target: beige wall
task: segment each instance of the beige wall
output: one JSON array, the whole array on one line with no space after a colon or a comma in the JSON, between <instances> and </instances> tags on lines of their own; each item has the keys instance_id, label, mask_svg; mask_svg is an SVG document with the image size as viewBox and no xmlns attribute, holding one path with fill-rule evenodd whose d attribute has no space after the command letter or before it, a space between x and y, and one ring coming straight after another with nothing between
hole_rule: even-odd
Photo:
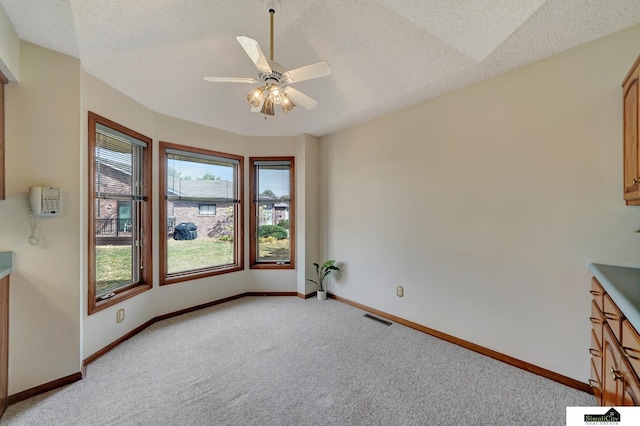
<instances>
[{"instance_id":1,"label":"beige wall","mask_svg":"<svg viewBox=\"0 0 640 426\"><path fill-rule=\"evenodd\" d=\"M20 41L3 7L0 4L0 71L10 80L14 81L19 80L20 59L19 55L20 49Z\"/></svg>"},{"instance_id":2,"label":"beige wall","mask_svg":"<svg viewBox=\"0 0 640 426\"><path fill-rule=\"evenodd\" d=\"M81 219L78 225L82 230L83 238L87 233L88 218L87 214L88 196L87 178L88 138L87 130L89 110L153 139L155 128L155 113L82 70L81 75L81 93L82 105L79 117L82 129L81 148L81 157L77 165L81 170L81 197L82 201L79 211ZM82 249L78 254L82 259L81 282L83 330L82 359L86 358L137 327L154 317L155 311L153 291L149 291L88 316L87 314L88 274L86 241L84 238ZM125 309L125 321L117 324L116 311L121 308ZM153 215L157 220L157 212Z\"/></svg>"},{"instance_id":3,"label":"beige wall","mask_svg":"<svg viewBox=\"0 0 640 426\"><path fill-rule=\"evenodd\" d=\"M81 248L80 217L80 66L79 60L23 42L21 46L20 83L8 83L6 94L6 178L7 200L0 202L0 246L14 251L14 270L10 278L10 314L9 395L81 371L80 350L81 328L80 257ZM59 216L40 219L39 233L41 241L40 246L31 246L28 242L30 231L26 205L28 186L56 186L62 189L63 213Z\"/></svg>"},{"instance_id":4,"label":"beige wall","mask_svg":"<svg viewBox=\"0 0 640 426\"><path fill-rule=\"evenodd\" d=\"M632 232L640 226L639 208L625 206L622 197L621 81L640 52L640 25L635 27L531 65L333 135L321 139L321 193L325 209L321 229L324 256L344 262L344 271L329 289L336 294L585 382L589 375L589 262L639 265L640 237ZM395 285L404 285L405 298L395 297Z\"/></svg>"},{"instance_id":5,"label":"beige wall","mask_svg":"<svg viewBox=\"0 0 640 426\"><path fill-rule=\"evenodd\" d=\"M315 285L306 280L315 277L313 262L319 262L318 254L319 250L318 202L318 174L319 166L318 162L319 142L318 138L310 135L301 135L298 141L295 168L297 177L296 200L296 225L298 244L296 248L297 292L301 294L309 294L318 289Z\"/></svg>"}]
</instances>

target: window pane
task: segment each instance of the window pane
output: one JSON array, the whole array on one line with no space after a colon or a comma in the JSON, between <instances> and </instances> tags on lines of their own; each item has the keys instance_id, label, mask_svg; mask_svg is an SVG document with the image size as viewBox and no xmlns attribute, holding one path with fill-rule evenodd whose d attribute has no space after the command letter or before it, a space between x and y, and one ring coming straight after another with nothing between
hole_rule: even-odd
<instances>
[{"instance_id":1,"label":"window pane","mask_svg":"<svg viewBox=\"0 0 640 426\"><path fill-rule=\"evenodd\" d=\"M290 200L290 195L289 185L290 179L290 165L284 165L270 166L266 165L258 165L258 197L260 200L279 199L283 199Z\"/></svg>"},{"instance_id":2,"label":"window pane","mask_svg":"<svg viewBox=\"0 0 640 426\"><path fill-rule=\"evenodd\" d=\"M96 197L102 197L112 195L123 195L140 198L142 194L143 188L140 182L142 174L142 153L144 149L142 145L133 145L126 141L111 136L104 131L97 131L96 136L95 161L96 175Z\"/></svg>"},{"instance_id":3,"label":"window pane","mask_svg":"<svg viewBox=\"0 0 640 426\"><path fill-rule=\"evenodd\" d=\"M96 274L95 281L97 298L139 281L137 254L135 247L135 212L139 202L127 201L110 198L95 198L95 252Z\"/></svg>"},{"instance_id":4,"label":"window pane","mask_svg":"<svg viewBox=\"0 0 640 426\"><path fill-rule=\"evenodd\" d=\"M207 160L200 157L192 157L184 155L169 154L167 158L167 196L175 198L206 199L217 199L231 201L237 199L236 190L236 185L234 184L236 164L227 162L223 163L219 161Z\"/></svg>"},{"instance_id":5,"label":"window pane","mask_svg":"<svg viewBox=\"0 0 640 426\"><path fill-rule=\"evenodd\" d=\"M167 204L167 216L168 220L167 237L167 249L168 273L170 274L207 268L220 267L235 264L235 246L234 241L235 231L234 227L236 206L232 203L216 204L216 215L200 215L198 201L170 200Z\"/></svg>"},{"instance_id":6,"label":"window pane","mask_svg":"<svg viewBox=\"0 0 640 426\"><path fill-rule=\"evenodd\" d=\"M290 261L289 215L289 203L282 202L276 203L264 203L258 203L258 234L257 255L258 261L271 262L286 262Z\"/></svg>"},{"instance_id":7,"label":"window pane","mask_svg":"<svg viewBox=\"0 0 640 426\"><path fill-rule=\"evenodd\" d=\"M139 250L135 242L138 234L137 217L144 187L140 181L143 174L143 151L145 144L108 127L98 124L96 130L95 163L95 240L96 298L112 294L115 290L139 282Z\"/></svg>"}]
</instances>

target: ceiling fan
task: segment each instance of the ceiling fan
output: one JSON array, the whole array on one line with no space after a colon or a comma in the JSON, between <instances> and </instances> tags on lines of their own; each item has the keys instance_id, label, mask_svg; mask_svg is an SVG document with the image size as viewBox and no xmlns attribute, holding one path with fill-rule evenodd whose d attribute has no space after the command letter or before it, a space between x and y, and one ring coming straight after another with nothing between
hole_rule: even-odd
<instances>
[{"instance_id":1,"label":"ceiling fan","mask_svg":"<svg viewBox=\"0 0 640 426\"><path fill-rule=\"evenodd\" d=\"M264 82L266 84L253 90L246 96L247 100L252 107L251 111L274 116L274 105L280 105L286 114L298 104L308 110L315 108L318 102L310 97L292 87L291 84L298 82L331 75L331 68L325 61L321 61L291 70L285 72L282 66L273 60L274 44L273 26L276 9L280 6L280 0L264 0L264 6L270 15L270 56L268 61L256 40L245 36L236 36L238 41L249 57L259 70L258 79L238 77L205 77L204 79L209 82L252 83Z\"/></svg>"}]
</instances>

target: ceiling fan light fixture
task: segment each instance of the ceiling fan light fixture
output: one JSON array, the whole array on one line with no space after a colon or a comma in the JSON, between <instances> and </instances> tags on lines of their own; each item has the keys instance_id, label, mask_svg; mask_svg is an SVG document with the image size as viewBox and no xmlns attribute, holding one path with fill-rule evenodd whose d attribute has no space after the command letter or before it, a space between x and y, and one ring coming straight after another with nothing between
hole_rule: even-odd
<instances>
[{"instance_id":1,"label":"ceiling fan light fixture","mask_svg":"<svg viewBox=\"0 0 640 426\"><path fill-rule=\"evenodd\" d=\"M264 87L260 87L251 91L247 96L247 100L249 104L256 108L260 106L261 105L263 101L265 96L264 95L265 89Z\"/></svg>"},{"instance_id":2,"label":"ceiling fan light fixture","mask_svg":"<svg viewBox=\"0 0 640 426\"><path fill-rule=\"evenodd\" d=\"M265 97L264 102L262 106L261 113L265 115L268 115L273 116L274 114L274 109L275 97L272 92L268 92L270 93Z\"/></svg>"},{"instance_id":3,"label":"ceiling fan light fixture","mask_svg":"<svg viewBox=\"0 0 640 426\"><path fill-rule=\"evenodd\" d=\"M282 92L280 92L280 101L282 109L284 113L287 113L292 110L295 106L295 105L290 99L287 95Z\"/></svg>"}]
</instances>

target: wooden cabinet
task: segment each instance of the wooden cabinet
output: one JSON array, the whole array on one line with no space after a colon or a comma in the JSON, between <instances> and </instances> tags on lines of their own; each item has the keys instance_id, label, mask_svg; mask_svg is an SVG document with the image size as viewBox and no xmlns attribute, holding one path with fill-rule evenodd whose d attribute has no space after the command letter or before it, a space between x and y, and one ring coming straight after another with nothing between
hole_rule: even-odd
<instances>
[{"instance_id":1,"label":"wooden cabinet","mask_svg":"<svg viewBox=\"0 0 640 426\"><path fill-rule=\"evenodd\" d=\"M640 69L640 56L638 58L624 80L622 85L623 89L623 135L624 157L624 170L623 174L624 184L624 198L627 205L640 205L640 135L639 131L640 117L640 95L639 91Z\"/></svg>"},{"instance_id":2,"label":"wooden cabinet","mask_svg":"<svg viewBox=\"0 0 640 426\"><path fill-rule=\"evenodd\" d=\"M598 404L606 406L640 405L640 379L638 375L640 371L640 336L632 324L628 321L615 303L595 278L592 279L591 293L593 297L590 320L592 324L590 353L591 357L591 369L590 384Z\"/></svg>"},{"instance_id":3,"label":"wooden cabinet","mask_svg":"<svg viewBox=\"0 0 640 426\"><path fill-rule=\"evenodd\" d=\"M9 323L9 276L0 279L0 418L8 405L8 345Z\"/></svg>"}]
</instances>

